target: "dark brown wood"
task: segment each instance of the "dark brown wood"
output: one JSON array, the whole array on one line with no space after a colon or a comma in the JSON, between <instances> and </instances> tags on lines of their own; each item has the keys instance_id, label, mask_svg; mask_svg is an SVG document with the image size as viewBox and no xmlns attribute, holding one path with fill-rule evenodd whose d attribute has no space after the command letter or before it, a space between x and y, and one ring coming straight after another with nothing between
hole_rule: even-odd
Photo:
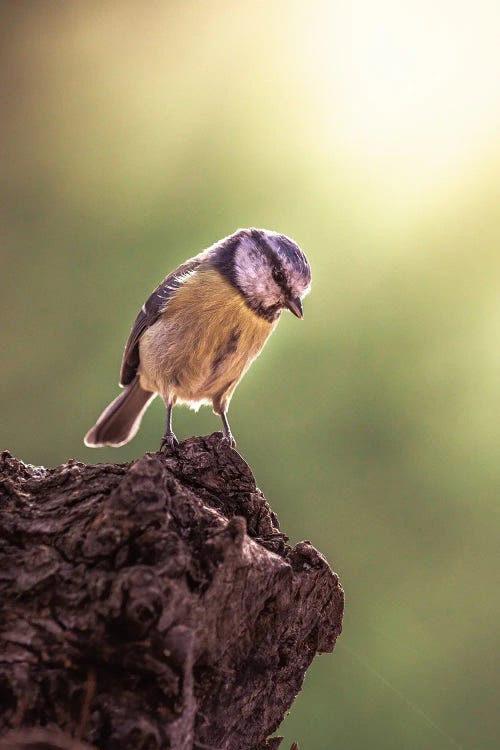
<instances>
[{"instance_id":1,"label":"dark brown wood","mask_svg":"<svg viewBox=\"0 0 500 750\"><path fill-rule=\"evenodd\" d=\"M36 728L25 730L14 730L8 733L0 739L0 750L95 750L94 746L92 746L73 737L57 730L42 728Z\"/></svg>"},{"instance_id":2,"label":"dark brown wood","mask_svg":"<svg viewBox=\"0 0 500 750\"><path fill-rule=\"evenodd\" d=\"M278 727L302 685L304 673L317 652L331 652L342 627L343 595L341 586L323 556L307 541L291 547L244 460L217 433L205 438L192 438L166 453L147 454L133 463L85 465L73 460L52 470L25 465L6 452L0 455L0 733L5 733L1 750L7 750L5 732L39 726L56 727L75 740L70 750L79 750L78 738L101 750L204 750L275 750L280 739L267 739ZM52 746L23 744L14 747L35 750Z\"/></svg>"}]
</instances>

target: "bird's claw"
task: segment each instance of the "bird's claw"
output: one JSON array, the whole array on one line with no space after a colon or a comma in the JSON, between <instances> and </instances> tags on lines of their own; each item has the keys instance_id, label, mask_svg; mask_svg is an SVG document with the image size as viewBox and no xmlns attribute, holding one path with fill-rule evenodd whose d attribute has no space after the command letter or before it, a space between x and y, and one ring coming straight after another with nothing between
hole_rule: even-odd
<instances>
[{"instance_id":1,"label":"bird's claw","mask_svg":"<svg viewBox=\"0 0 500 750\"><path fill-rule=\"evenodd\" d=\"M166 447L172 449L180 443L173 432L166 432L161 441L160 447L160 451L164 451Z\"/></svg>"},{"instance_id":2,"label":"bird's claw","mask_svg":"<svg viewBox=\"0 0 500 750\"><path fill-rule=\"evenodd\" d=\"M223 441L228 443L230 447L234 449L236 446L236 441L231 432L228 433L225 433L222 439Z\"/></svg>"}]
</instances>

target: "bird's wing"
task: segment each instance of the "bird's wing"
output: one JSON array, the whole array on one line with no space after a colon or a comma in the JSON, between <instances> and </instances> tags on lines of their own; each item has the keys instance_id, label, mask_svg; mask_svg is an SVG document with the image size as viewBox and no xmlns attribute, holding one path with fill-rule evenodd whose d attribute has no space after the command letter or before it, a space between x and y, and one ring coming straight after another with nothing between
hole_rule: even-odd
<instances>
[{"instance_id":1,"label":"bird's wing","mask_svg":"<svg viewBox=\"0 0 500 750\"><path fill-rule=\"evenodd\" d=\"M171 297L190 273L197 270L202 260L201 255L187 261L166 277L154 291L144 304L135 321L125 347L120 374L120 385L124 386L130 383L136 375L139 364L139 340L144 331L154 323L164 311Z\"/></svg>"}]
</instances>

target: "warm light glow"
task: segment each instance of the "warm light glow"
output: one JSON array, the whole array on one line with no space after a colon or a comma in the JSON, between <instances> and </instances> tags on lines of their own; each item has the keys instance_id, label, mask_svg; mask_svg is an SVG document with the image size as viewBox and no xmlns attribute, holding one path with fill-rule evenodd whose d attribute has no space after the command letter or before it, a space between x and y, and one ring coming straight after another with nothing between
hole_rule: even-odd
<instances>
[{"instance_id":1,"label":"warm light glow","mask_svg":"<svg viewBox=\"0 0 500 750\"><path fill-rule=\"evenodd\" d=\"M498 3L485 0L476 3L441 1L410 3L393 0L354 0L340 3L325 2L316 7L307 24L303 15L300 20L308 47L307 56L315 70L308 70L310 88L321 101L330 133L332 126L348 152L348 160L357 159L364 169L380 169L382 182L400 177L419 186L463 175L463 171L498 143L500 116L500 57L498 53L498 26L500 11Z\"/></svg>"}]
</instances>

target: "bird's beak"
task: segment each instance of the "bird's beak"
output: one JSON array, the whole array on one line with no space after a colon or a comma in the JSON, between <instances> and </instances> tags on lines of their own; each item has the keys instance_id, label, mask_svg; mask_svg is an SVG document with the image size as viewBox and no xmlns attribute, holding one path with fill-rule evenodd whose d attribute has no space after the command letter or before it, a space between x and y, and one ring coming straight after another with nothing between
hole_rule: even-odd
<instances>
[{"instance_id":1,"label":"bird's beak","mask_svg":"<svg viewBox=\"0 0 500 750\"><path fill-rule=\"evenodd\" d=\"M287 299L285 302L285 306L296 316L301 319L303 318L303 311L301 302L300 297L297 297L293 299Z\"/></svg>"}]
</instances>

